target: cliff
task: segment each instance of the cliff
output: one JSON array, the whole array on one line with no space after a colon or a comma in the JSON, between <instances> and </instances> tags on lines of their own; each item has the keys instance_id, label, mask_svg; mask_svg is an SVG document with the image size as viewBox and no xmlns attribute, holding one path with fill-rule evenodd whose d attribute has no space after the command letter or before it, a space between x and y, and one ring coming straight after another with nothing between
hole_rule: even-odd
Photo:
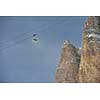
<instances>
[{"instance_id":1,"label":"cliff","mask_svg":"<svg viewBox=\"0 0 100 100\"><path fill-rule=\"evenodd\" d=\"M62 49L61 55L60 62L57 69L56 74L56 81L61 83L64 82L77 82L76 75L77 77L80 61L80 56L77 48L70 43L69 41L65 41L64 44L63 48Z\"/></svg>"},{"instance_id":2,"label":"cliff","mask_svg":"<svg viewBox=\"0 0 100 100\"><path fill-rule=\"evenodd\" d=\"M74 46L69 42L64 42L64 45L62 49L61 56L59 64L57 68L56 75L56 82L63 82L67 83L71 82L81 82L86 83L93 82L100 82L100 17L96 16L89 16L87 20L84 25L82 36L82 45L81 54L79 49ZM81 62L80 60L81 58Z\"/></svg>"},{"instance_id":3,"label":"cliff","mask_svg":"<svg viewBox=\"0 0 100 100\"><path fill-rule=\"evenodd\" d=\"M85 24L84 27L83 32L82 47L81 61L80 65L79 74L79 82L100 82L100 17L96 17L90 16L92 17L88 17L88 19Z\"/></svg>"}]
</instances>

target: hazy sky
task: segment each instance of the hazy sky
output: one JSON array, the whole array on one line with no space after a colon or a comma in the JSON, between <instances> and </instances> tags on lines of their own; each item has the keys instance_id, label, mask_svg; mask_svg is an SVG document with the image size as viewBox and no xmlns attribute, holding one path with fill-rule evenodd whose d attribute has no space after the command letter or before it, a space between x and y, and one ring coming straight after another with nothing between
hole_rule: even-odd
<instances>
[{"instance_id":1,"label":"hazy sky","mask_svg":"<svg viewBox=\"0 0 100 100\"><path fill-rule=\"evenodd\" d=\"M81 43L82 31L83 25L87 17L73 17L67 16L69 17L0 17L0 82L54 82L54 79L57 66L59 62L61 50L62 45L64 40L68 40L72 41L72 43L78 47L82 46L81 45ZM39 38L39 42L35 44L33 43L32 42L32 34L34 34L35 32L38 36L37 37Z\"/></svg>"}]
</instances>

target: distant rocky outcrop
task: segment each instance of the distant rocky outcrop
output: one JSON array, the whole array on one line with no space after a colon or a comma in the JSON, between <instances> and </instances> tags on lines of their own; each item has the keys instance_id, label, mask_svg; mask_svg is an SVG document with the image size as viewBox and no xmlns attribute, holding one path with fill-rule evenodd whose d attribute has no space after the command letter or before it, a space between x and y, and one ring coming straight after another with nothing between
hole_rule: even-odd
<instances>
[{"instance_id":1,"label":"distant rocky outcrop","mask_svg":"<svg viewBox=\"0 0 100 100\"><path fill-rule=\"evenodd\" d=\"M85 23L83 30L82 39L82 48L79 49L74 46L69 41L65 41L62 49L60 61L56 71L56 82L61 82L59 83L66 82L64 83L75 82L82 82L86 83L93 82L100 82L100 17L96 16L90 16Z\"/></svg>"}]
</instances>

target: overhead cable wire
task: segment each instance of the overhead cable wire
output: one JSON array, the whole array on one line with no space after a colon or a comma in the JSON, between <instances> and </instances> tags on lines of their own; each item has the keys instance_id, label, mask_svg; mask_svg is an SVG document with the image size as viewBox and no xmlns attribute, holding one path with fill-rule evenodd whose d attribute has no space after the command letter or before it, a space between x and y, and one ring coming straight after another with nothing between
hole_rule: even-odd
<instances>
[{"instance_id":1,"label":"overhead cable wire","mask_svg":"<svg viewBox=\"0 0 100 100\"><path fill-rule=\"evenodd\" d=\"M16 44L12 44L3 48L0 49L1 50L8 48L17 44L16 42ZM24 41L32 37L33 36L29 36L27 39L27 37L21 40L18 41L22 41L24 40ZM43 29L42 27L42 31L41 29L37 31L41 31L39 32L46 30L48 27L49 29L49 24L45 30L45 28ZM60 24L63 23L63 21L61 21L61 23L58 22L58 23L55 24ZM52 25L51 23L50 27L51 25ZM65 22L66 22L66 21L65 20ZM54 24L53 23L53 25L54 25ZM21 42L19 42L19 43L20 43Z\"/></svg>"},{"instance_id":2,"label":"overhead cable wire","mask_svg":"<svg viewBox=\"0 0 100 100\"><path fill-rule=\"evenodd\" d=\"M0 49L0 51L7 49L7 48L10 48L10 47L16 46L16 45L21 43L31 38L32 36L29 36L23 39L16 41L16 44L9 45L1 49ZM41 30L37 30L41 32L41 31L44 31L47 30L51 25L54 26L55 24L53 24L53 25L51 24L50 26L47 26L46 30L45 28ZM53 70L52 67L50 69L52 73L52 74L55 74L55 72ZM56 23L56 24L60 24L63 23L62 21L61 23L58 22L58 23ZM23 33L23 35L27 34L27 33ZM18 36L16 38L20 37L20 36ZM22 37L22 34L21 34ZM66 21L65 21L66 22ZM33 31L32 31L33 32ZM28 33L29 33L29 32ZM31 32L30 33L31 33ZM7 41L8 42L8 41Z\"/></svg>"},{"instance_id":3,"label":"overhead cable wire","mask_svg":"<svg viewBox=\"0 0 100 100\"><path fill-rule=\"evenodd\" d=\"M16 41L16 44L12 44L0 49L0 51L7 49L8 48L12 47L12 46L14 46L32 37L32 36L30 36L18 41ZM52 25L52 24L48 25L46 27L48 27L46 29L43 27L42 30L41 29L40 30L38 29L38 31L42 32L41 31L45 31L45 30L51 27L50 26L53 26L54 24ZM66 21L64 21L65 19L63 21L55 23L55 24L61 24L61 23L65 23ZM26 34L24 33L24 34ZM69 20L68 20L69 21ZM64 22L63 21L64 21ZM15 40L16 40L16 39Z\"/></svg>"},{"instance_id":4,"label":"overhead cable wire","mask_svg":"<svg viewBox=\"0 0 100 100\"><path fill-rule=\"evenodd\" d=\"M28 32L22 33L16 36L11 38L11 40L16 40L14 39L22 37L27 34L33 33L35 29L40 29L40 28L45 26L48 27L46 23L43 23L43 24L33 28L32 31ZM3 42L2 40L0 43L0 44L4 44L9 42L11 41L7 40ZM60 21L62 21L61 19ZM57 21L57 18L56 19Z\"/></svg>"},{"instance_id":5,"label":"overhead cable wire","mask_svg":"<svg viewBox=\"0 0 100 100\"><path fill-rule=\"evenodd\" d=\"M23 35L27 35L33 33L34 33L34 31L36 28L40 28L45 25L46 25L44 22L43 24L38 26L39 27L35 27L31 30L33 31L23 33L20 34L11 38L11 40L7 40L3 42L2 40L0 43L2 45L7 44L12 41L20 38L21 37L25 36Z\"/></svg>"}]
</instances>

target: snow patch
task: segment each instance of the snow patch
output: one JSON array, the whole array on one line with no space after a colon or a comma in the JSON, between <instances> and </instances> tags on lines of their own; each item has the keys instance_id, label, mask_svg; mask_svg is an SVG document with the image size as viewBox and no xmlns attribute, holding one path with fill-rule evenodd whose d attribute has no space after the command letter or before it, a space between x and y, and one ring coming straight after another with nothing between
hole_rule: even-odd
<instances>
[{"instance_id":1,"label":"snow patch","mask_svg":"<svg viewBox=\"0 0 100 100\"><path fill-rule=\"evenodd\" d=\"M100 40L100 35L93 33L86 35L86 37L91 38L92 37Z\"/></svg>"},{"instance_id":2,"label":"snow patch","mask_svg":"<svg viewBox=\"0 0 100 100\"><path fill-rule=\"evenodd\" d=\"M95 31L96 30L92 27L88 28L90 29L85 29L85 32L89 32L90 33Z\"/></svg>"},{"instance_id":3,"label":"snow patch","mask_svg":"<svg viewBox=\"0 0 100 100\"><path fill-rule=\"evenodd\" d=\"M65 40L64 43L65 44L71 44L69 40Z\"/></svg>"}]
</instances>

